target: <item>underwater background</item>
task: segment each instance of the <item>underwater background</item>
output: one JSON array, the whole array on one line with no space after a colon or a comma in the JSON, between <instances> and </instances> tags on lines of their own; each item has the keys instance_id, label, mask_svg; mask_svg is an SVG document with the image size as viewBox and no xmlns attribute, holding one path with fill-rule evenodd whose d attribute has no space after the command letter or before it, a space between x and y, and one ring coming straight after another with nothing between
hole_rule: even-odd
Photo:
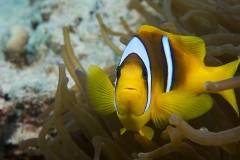
<instances>
[{"instance_id":1,"label":"underwater background","mask_svg":"<svg viewBox=\"0 0 240 160\"><path fill-rule=\"evenodd\" d=\"M156 132L153 140L149 141L143 137L130 131L123 135L119 136L120 123L115 114L107 116L102 116L95 113L89 104L86 89L86 70L90 64L96 64L106 71L111 76L128 41L142 24L148 24L167 31L183 35L193 35L203 38L206 44L207 53L205 64L209 66L218 66L234 60L240 55L240 0L234 0L149 0L145 1L131 0L91 0L87 1L79 0L0 0L0 95L0 159L99 159L212 159L227 160L240 158L239 131L239 118L229 104L222 97L212 94L214 105L210 111L198 118L189 121L190 126L198 130L199 128L207 132L217 132L236 128L222 136L220 144L213 140L211 144L200 144L201 136L197 142L190 141L188 136L182 137L170 132L170 128L161 130L157 128L150 122ZM236 135L231 142L224 139L229 133ZM235 89L236 97L239 106L240 90ZM239 77L239 68L235 75ZM75 67L81 68L76 72ZM119 37L123 37L120 42Z\"/></svg>"}]
</instances>

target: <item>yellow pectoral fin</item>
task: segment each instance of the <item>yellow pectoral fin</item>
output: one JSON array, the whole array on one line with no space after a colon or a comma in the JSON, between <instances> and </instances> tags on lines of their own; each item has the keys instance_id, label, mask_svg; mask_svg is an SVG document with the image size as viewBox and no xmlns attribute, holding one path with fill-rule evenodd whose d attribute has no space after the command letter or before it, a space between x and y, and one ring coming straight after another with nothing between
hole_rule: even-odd
<instances>
[{"instance_id":1,"label":"yellow pectoral fin","mask_svg":"<svg viewBox=\"0 0 240 160\"><path fill-rule=\"evenodd\" d=\"M156 126L160 128L164 126L167 122L171 114L176 114L186 120L195 118L203 114L209 110L212 106L213 103L211 98L208 94L204 94L198 95L194 93L182 91L169 91L171 92L164 93L159 96L155 101L155 104L151 113L151 116L153 121Z\"/></svg>"},{"instance_id":2,"label":"yellow pectoral fin","mask_svg":"<svg viewBox=\"0 0 240 160\"><path fill-rule=\"evenodd\" d=\"M108 77L104 71L102 69L95 65L90 65L88 70L87 77L87 91L90 103L91 103L91 105L94 109L97 112L104 115L108 115L114 112L115 111L114 102L114 89Z\"/></svg>"},{"instance_id":3,"label":"yellow pectoral fin","mask_svg":"<svg viewBox=\"0 0 240 160\"><path fill-rule=\"evenodd\" d=\"M145 137L150 140L153 138L154 134L154 130L152 128L145 126L143 126L141 130L140 129L139 134Z\"/></svg>"}]
</instances>

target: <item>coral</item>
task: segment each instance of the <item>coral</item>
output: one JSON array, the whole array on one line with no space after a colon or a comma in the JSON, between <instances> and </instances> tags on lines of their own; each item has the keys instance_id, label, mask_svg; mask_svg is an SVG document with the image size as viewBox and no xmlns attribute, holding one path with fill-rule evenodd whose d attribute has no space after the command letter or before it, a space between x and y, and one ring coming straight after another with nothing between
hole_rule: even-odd
<instances>
[{"instance_id":1,"label":"coral","mask_svg":"<svg viewBox=\"0 0 240 160\"><path fill-rule=\"evenodd\" d=\"M11 31L10 37L6 45L6 47L4 51L6 60L10 61L10 62L14 63L18 66L21 66L27 63L26 54L27 50L26 49L29 37L27 32L22 25L17 25L13 27Z\"/></svg>"},{"instance_id":2,"label":"coral","mask_svg":"<svg viewBox=\"0 0 240 160\"><path fill-rule=\"evenodd\" d=\"M7 43L6 50L6 52L15 53L22 52L26 46L26 45L28 41L28 35L27 31L22 27L24 26L18 25L17 25L13 27L11 33L11 37Z\"/></svg>"},{"instance_id":3,"label":"coral","mask_svg":"<svg viewBox=\"0 0 240 160\"><path fill-rule=\"evenodd\" d=\"M78 159L82 158L87 159L156 159L205 159L209 160L214 159L221 160L236 159L240 159L239 130L239 118L228 102L218 95L211 94L214 104L211 110L203 115L187 122L183 121L178 115L172 115L169 120L170 124L165 130L154 128L153 124L149 121L149 125L153 127L156 133L151 142L140 135L128 132L122 136L118 136L117 132L122 127L115 114L108 116L101 116L95 113L88 101L88 96L86 92L86 74L84 69L74 56L71 46L67 28L64 28L64 38L65 42L62 51L64 62L72 76L76 84L70 88L67 87L68 79L65 73L65 68L63 64L59 64L59 75L57 91L53 106L40 115L38 119L46 119L43 127L38 137L24 141L20 145L20 149L25 150L30 147L35 147L35 149L30 150L28 154L37 155L43 155L47 159ZM227 0L225 3L230 5L223 5L221 1L173 0L164 0L158 3L154 3L150 1L145 1L157 11L155 15L145 9L140 1L135 0L131 0L130 7L142 13L147 23L176 34L200 36L206 42L207 55L205 58L205 64L209 66L219 66L235 59L239 56L240 34L236 27L239 23L239 19L238 4L232 0ZM103 19L97 14L102 34L107 43L114 51L117 55L121 55L121 50L117 48L108 36L108 34L122 36L121 41L126 45L133 33L122 18L122 22L128 34L113 31L103 24ZM207 90L218 91L234 88L238 103L240 95L239 85L240 83L238 69L234 78L218 82L206 82L205 86ZM106 70L111 80L115 78L114 66ZM51 134L51 127L57 131L56 135ZM225 19L227 14L230 19ZM157 16L161 14L163 18Z\"/></svg>"}]
</instances>

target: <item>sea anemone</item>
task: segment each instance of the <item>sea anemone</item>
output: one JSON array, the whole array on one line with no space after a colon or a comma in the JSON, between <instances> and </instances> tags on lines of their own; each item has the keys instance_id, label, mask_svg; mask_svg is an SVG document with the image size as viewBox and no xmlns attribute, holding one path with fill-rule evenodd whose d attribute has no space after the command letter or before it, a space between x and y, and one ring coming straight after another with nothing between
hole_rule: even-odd
<instances>
[{"instance_id":1,"label":"sea anemone","mask_svg":"<svg viewBox=\"0 0 240 160\"><path fill-rule=\"evenodd\" d=\"M121 125L116 115L102 116L94 112L88 99L88 95L86 91L86 72L75 56L71 47L67 27L63 29L65 45L62 48L62 54L65 64L59 65L59 77L57 90L55 100L53 106L41 114L38 119L46 119L38 138L25 140L20 144L20 148L24 150L28 149L28 153L32 155L43 155L48 160L71 159L134 159L199 159L216 160L240 159L240 143L239 145L240 135L239 118L234 110L226 100L215 94L211 94L213 101L213 105L212 109L203 115L187 122L183 120L177 115L172 115L169 119L169 126L163 130L156 128L151 121L148 125L154 127L155 135L151 141L140 135L129 131L125 134L121 136L117 135ZM155 26L163 30L177 34L199 36L205 41L207 53L205 60L206 66L218 66L234 60L240 55L240 32L239 28L240 24L240 12L237 0L216 1L178 0L164 0L158 3L154 3L150 0L146 0L147 4L153 8L156 12L155 14L151 13L145 9L140 1L136 0L131 0L128 7L135 9L145 18L147 24ZM102 34L107 43L117 55L121 56L122 51L109 39L108 34L122 37L121 42L126 45L131 37L134 33L127 24L123 18L120 19L128 34L113 31L104 25L103 21L99 15L97 15ZM218 91L234 88L238 104L240 97L240 81L238 68L234 78L218 82L206 82L205 86L207 90ZM68 78L65 73L65 65L73 78L77 85L67 88ZM114 66L105 70L111 80L115 77ZM55 129L57 133L53 132Z\"/></svg>"}]
</instances>

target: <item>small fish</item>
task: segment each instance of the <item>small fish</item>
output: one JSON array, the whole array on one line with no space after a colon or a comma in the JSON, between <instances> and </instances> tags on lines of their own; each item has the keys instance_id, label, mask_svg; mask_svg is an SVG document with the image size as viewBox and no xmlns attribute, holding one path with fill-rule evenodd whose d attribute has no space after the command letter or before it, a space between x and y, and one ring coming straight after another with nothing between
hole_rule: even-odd
<instances>
[{"instance_id":1,"label":"small fish","mask_svg":"<svg viewBox=\"0 0 240 160\"><path fill-rule=\"evenodd\" d=\"M107 75L97 66L91 65L87 74L87 89L89 96L89 100L96 111L101 114L106 115L116 112L118 117L124 128L120 130L121 135L127 130L135 131L151 140L154 134L153 129L144 125L151 119L157 127L163 127L167 123L168 119L171 114L176 114L187 120L195 118L207 112L213 106L213 101L204 86L207 81L219 81L233 77L240 61L240 57L235 61L229 63L218 67L209 67L204 64L204 58L206 53L204 41L200 38L191 36L187 36L175 35L147 25L143 25L139 29L136 34L127 45L123 53L119 64L116 70L116 79L113 86ZM239 116L238 107L233 89L217 92L217 93L224 97L231 105Z\"/></svg>"}]
</instances>

